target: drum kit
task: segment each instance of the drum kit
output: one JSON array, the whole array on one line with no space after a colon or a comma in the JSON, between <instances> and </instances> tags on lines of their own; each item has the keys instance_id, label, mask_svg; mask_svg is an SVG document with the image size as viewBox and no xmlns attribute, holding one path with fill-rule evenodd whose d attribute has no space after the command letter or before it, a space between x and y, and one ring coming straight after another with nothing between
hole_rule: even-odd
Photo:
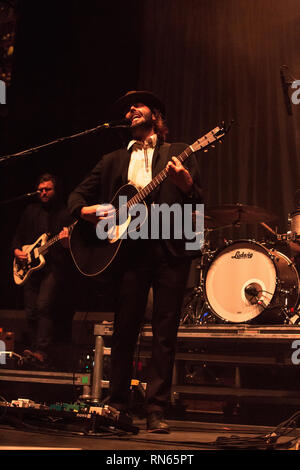
<instances>
[{"instance_id":1,"label":"drum kit","mask_svg":"<svg viewBox=\"0 0 300 470\"><path fill-rule=\"evenodd\" d=\"M205 211L204 226L204 243L201 251L202 255L196 267L198 273L196 286L184 301L181 324L200 325L215 323L286 324L300 324L300 310L298 310L300 288L298 271L293 261L279 250L283 246L289 247L290 240L295 241L300 235L300 210L294 212L289 215L289 231L282 235L277 234L268 224L276 219L275 215L257 206L238 204L211 207ZM268 242L244 239L224 242L222 246L216 249L211 248L211 235L216 231L231 227L239 227L243 224L259 224L272 235L272 242Z\"/></svg>"}]
</instances>

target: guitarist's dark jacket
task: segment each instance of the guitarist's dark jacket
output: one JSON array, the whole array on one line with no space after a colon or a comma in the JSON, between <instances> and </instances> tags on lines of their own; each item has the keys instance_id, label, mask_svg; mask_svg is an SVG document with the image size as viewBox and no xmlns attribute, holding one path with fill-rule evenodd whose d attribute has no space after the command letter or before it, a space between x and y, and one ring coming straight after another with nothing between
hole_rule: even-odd
<instances>
[{"instance_id":1,"label":"guitarist's dark jacket","mask_svg":"<svg viewBox=\"0 0 300 470\"><path fill-rule=\"evenodd\" d=\"M68 205L71 213L76 218L80 218L80 211L83 206L111 202L116 192L124 185L128 183L127 177L130 158L130 152L125 148L121 148L103 156L91 172L72 192L69 197ZM167 178L148 196L147 203L164 204L171 205L175 203L184 204L194 204L203 202L200 180L199 167L196 154L192 154L183 164L189 170L194 182L192 190L189 195L185 195L182 191ZM164 143L156 146L153 157L152 164L152 179L165 168L166 164L174 156L178 156L188 145L181 143ZM185 240L172 239L163 241L168 251L175 256L183 256L188 253L185 250Z\"/></svg>"}]
</instances>

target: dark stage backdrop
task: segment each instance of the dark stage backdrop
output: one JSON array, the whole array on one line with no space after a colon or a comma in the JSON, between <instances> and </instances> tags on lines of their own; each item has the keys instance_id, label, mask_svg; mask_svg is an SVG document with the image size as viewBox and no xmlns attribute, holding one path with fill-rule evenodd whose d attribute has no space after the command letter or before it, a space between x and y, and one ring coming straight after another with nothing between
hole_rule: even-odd
<instances>
[{"instance_id":1,"label":"dark stage backdrop","mask_svg":"<svg viewBox=\"0 0 300 470\"><path fill-rule=\"evenodd\" d=\"M293 116L288 116L284 101L280 77L280 65L287 64L290 71L296 78L300 78L300 3L296 0L188 0L184 2L180 0L145 0L143 4L143 37L141 53L141 70L139 84L141 88L154 89L166 102L172 138L179 139L192 143L196 138L222 122L229 123L232 118L236 122L217 150L202 154L200 160L207 205L234 203L255 204L273 212L279 217L278 224L281 230L287 230L288 212L293 209L293 198L295 190L300 187L299 175L300 167L300 106L293 106ZM247 227L248 232L257 232L257 227Z\"/></svg>"},{"instance_id":2,"label":"dark stage backdrop","mask_svg":"<svg viewBox=\"0 0 300 470\"><path fill-rule=\"evenodd\" d=\"M112 0L108 2L93 0L86 2L79 0L57 0L41 2L37 0L18 1L17 13L18 17L12 84L8 94L8 115L1 123L1 154L9 154L49 142L59 137L69 136L94 127L108 121L111 117L110 113L111 105L118 97L129 89L136 89L139 71L140 49L140 2L136 0L122 1ZM1 167L1 201L33 191L38 175L45 171L55 172L63 182L65 198L99 159L100 154L120 145L120 140L115 131L106 130L50 147L30 156L14 158ZM0 307L22 308L22 290L12 284L12 256L10 245L20 215L27 201L1 205L1 284ZM85 303L89 304L91 296L89 284L82 289ZM74 295L81 289L73 288Z\"/></svg>"},{"instance_id":3,"label":"dark stage backdrop","mask_svg":"<svg viewBox=\"0 0 300 470\"><path fill-rule=\"evenodd\" d=\"M235 123L221 145L199 157L207 206L237 203L256 205L274 213L279 219L271 225L281 232L288 230L288 214L293 208L293 195L299 187L300 151L300 106L293 105L293 116L287 113L280 79L280 66L286 64L294 78L300 79L300 2L295 0L152 0L101 2L23 2L20 8L13 80L10 96L9 116L4 120L1 135L5 134L3 152L13 152L91 127L108 119L110 106L119 95L130 89L151 89L165 101L171 139L191 143L217 125L234 119ZM117 134L109 132L83 138L5 165L2 169L2 200L32 190L35 179L43 168L58 173L64 181L66 195L94 164L100 153L119 144ZM11 256L8 245L24 203L18 203L2 209L1 305L14 307L18 304L16 290L11 282ZM213 235L219 244L222 237L238 239L244 237L260 240L269 235L259 225L253 224Z\"/></svg>"}]
</instances>

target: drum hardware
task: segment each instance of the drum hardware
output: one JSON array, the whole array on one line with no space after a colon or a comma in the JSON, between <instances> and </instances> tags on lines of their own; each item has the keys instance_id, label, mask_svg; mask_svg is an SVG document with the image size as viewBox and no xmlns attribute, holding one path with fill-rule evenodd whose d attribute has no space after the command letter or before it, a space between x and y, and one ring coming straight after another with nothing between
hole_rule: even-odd
<instances>
[{"instance_id":1,"label":"drum hardware","mask_svg":"<svg viewBox=\"0 0 300 470\"><path fill-rule=\"evenodd\" d=\"M277 231L275 231L268 225L264 222L260 222L260 225L266 229L268 231L274 236L277 238Z\"/></svg>"},{"instance_id":2,"label":"drum hardware","mask_svg":"<svg viewBox=\"0 0 300 470\"><path fill-rule=\"evenodd\" d=\"M182 319L180 324L201 325L215 322L212 314L207 307L204 295L204 283L203 279L204 273L204 269L210 257L209 251L206 251L201 258L200 264L195 267L198 271L198 278L197 285L195 286L185 302L184 302Z\"/></svg>"},{"instance_id":3,"label":"drum hardware","mask_svg":"<svg viewBox=\"0 0 300 470\"><path fill-rule=\"evenodd\" d=\"M280 241L287 242L292 241L296 242L299 241L300 235L297 234L290 231L287 232L283 234L277 234L277 240Z\"/></svg>"},{"instance_id":4,"label":"drum hardware","mask_svg":"<svg viewBox=\"0 0 300 470\"><path fill-rule=\"evenodd\" d=\"M199 263L196 267L198 273L197 276L196 284L191 293L185 301L183 306L181 324L199 325L214 322L214 318L211 312L208 310L204 295L204 274L206 267L210 262L215 252L210 249L210 232L214 229L210 228L205 228L204 235L204 242L201 251L202 255ZM212 218L210 218L210 224L213 224ZM207 218L205 222L206 224L208 219Z\"/></svg>"},{"instance_id":5,"label":"drum hardware","mask_svg":"<svg viewBox=\"0 0 300 470\"><path fill-rule=\"evenodd\" d=\"M219 249L213 251L209 249L209 241L205 246L201 260L197 267L198 271L198 282L184 305L182 323L186 324L201 325L215 323L261 323L265 321L266 324L295 324L299 322L299 315L295 313L299 298L299 278L294 263L287 257L275 249L268 249L254 240L239 240L235 241L228 241Z\"/></svg>"},{"instance_id":6,"label":"drum hardware","mask_svg":"<svg viewBox=\"0 0 300 470\"><path fill-rule=\"evenodd\" d=\"M202 285L194 288L192 293L185 304L183 308L183 317L181 321L182 324L200 325L206 323L210 317L210 312L207 310L205 300L204 302L203 290Z\"/></svg>"},{"instance_id":7,"label":"drum hardware","mask_svg":"<svg viewBox=\"0 0 300 470\"><path fill-rule=\"evenodd\" d=\"M296 325L300 324L300 311L298 306L298 309L294 310L295 309L291 309L289 320L290 324L292 324Z\"/></svg>"},{"instance_id":8,"label":"drum hardware","mask_svg":"<svg viewBox=\"0 0 300 470\"><path fill-rule=\"evenodd\" d=\"M213 217L210 216L205 214L204 217L204 227L207 231L214 230L212 229L217 228L217 226L216 222ZM196 216L199 215L199 211L198 213L197 211L192 214Z\"/></svg>"},{"instance_id":9,"label":"drum hardware","mask_svg":"<svg viewBox=\"0 0 300 470\"><path fill-rule=\"evenodd\" d=\"M300 237L300 210L293 214L293 218L297 217L297 224L294 224L293 229L285 234L279 234L266 223L275 220L275 216L259 207L240 204L211 207L206 211L205 224L205 241L202 251L203 255L199 267L199 281L184 306L182 323L198 324L215 323L235 323L256 322L260 323L267 318L266 324L287 323L291 324L300 323L300 309L298 312L299 292L300 286L298 274L294 263L282 253L276 249L276 242L281 241L285 243ZM269 248L254 240L225 241L222 247L214 251L210 250L209 236L211 232L225 228L239 226L243 224L260 223L275 239L275 247Z\"/></svg>"},{"instance_id":10,"label":"drum hardware","mask_svg":"<svg viewBox=\"0 0 300 470\"><path fill-rule=\"evenodd\" d=\"M264 313L268 312L272 312L272 310L278 310L277 315L278 318L282 318L285 319L279 323L286 324L295 324L297 320L298 315L293 315L294 309L287 306L288 300L287 296L293 294L293 289L286 290L279 288L279 296L286 295L284 302L286 304L276 304L272 305L272 300L269 305L266 305L263 300L258 297L262 291L257 291L255 287L248 286L245 291L249 296L250 294L249 300L253 305L256 304L262 306L264 309ZM252 301L255 299L255 302ZM300 322L300 316L299 319Z\"/></svg>"},{"instance_id":11,"label":"drum hardware","mask_svg":"<svg viewBox=\"0 0 300 470\"><path fill-rule=\"evenodd\" d=\"M278 319L283 316L285 320L289 321L291 309L296 307L299 297L299 279L297 271L293 263L283 254L275 250L270 250L255 241L243 240L238 240L224 246L218 250L207 268L203 282L205 300L209 310L218 318L225 322L238 323L251 322L270 317L267 322L278 323ZM273 317L269 315L272 310ZM284 302L281 296L285 296Z\"/></svg>"},{"instance_id":12,"label":"drum hardware","mask_svg":"<svg viewBox=\"0 0 300 470\"><path fill-rule=\"evenodd\" d=\"M240 226L240 224L249 224L264 223L273 221L277 219L276 215L260 207L251 205L246 205L239 203L235 204L227 204L219 206L210 207L206 210L206 214L211 217L218 222L219 227L221 225Z\"/></svg>"}]
</instances>

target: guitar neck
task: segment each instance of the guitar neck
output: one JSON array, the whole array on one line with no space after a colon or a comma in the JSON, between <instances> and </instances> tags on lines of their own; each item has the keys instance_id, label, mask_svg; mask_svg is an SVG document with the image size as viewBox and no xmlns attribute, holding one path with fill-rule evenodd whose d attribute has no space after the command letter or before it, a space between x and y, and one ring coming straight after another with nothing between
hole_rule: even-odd
<instances>
[{"instance_id":1,"label":"guitar neck","mask_svg":"<svg viewBox=\"0 0 300 470\"><path fill-rule=\"evenodd\" d=\"M128 201L127 206L130 207L136 204L141 202L153 191L167 178L168 174L167 170L165 168L152 179L151 182L142 189L133 197ZM181 163L193 153L191 146L188 146L177 158Z\"/></svg>"},{"instance_id":2,"label":"guitar neck","mask_svg":"<svg viewBox=\"0 0 300 470\"><path fill-rule=\"evenodd\" d=\"M38 252L39 254L43 254L46 253L49 248L50 247L56 243L60 240L60 234L58 234L56 235L50 239L43 245L38 248ZM68 231L69 230L75 225L75 222L68 227Z\"/></svg>"},{"instance_id":3,"label":"guitar neck","mask_svg":"<svg viewBox=\"0 0 300 470\"><path fill-rule=\"evenodd\" d=\"M38 248L38 252L39 254L43 254L47 252L47 250L59 240L59 234L58 234L52 238L45 243L45 244Z\"/></svg>"},{"instance_id":4,"label":"guitar neck","mask_svg":"<svg viewBox=\"0 0 300 470\"><path fill-rule=\"evenodd\" d=\"M218 133L220 132L220 128L215 128L214 130L207 134L203 137L199 139L189 146L178 156L176 158L182 163L193 153L196 151L199 151L210 145L218 139ZM127 207L129 208L141 202L155 189L168 177L168 173L165 167L156 177L127 202Z\"/></svg>"}]
</instances>

